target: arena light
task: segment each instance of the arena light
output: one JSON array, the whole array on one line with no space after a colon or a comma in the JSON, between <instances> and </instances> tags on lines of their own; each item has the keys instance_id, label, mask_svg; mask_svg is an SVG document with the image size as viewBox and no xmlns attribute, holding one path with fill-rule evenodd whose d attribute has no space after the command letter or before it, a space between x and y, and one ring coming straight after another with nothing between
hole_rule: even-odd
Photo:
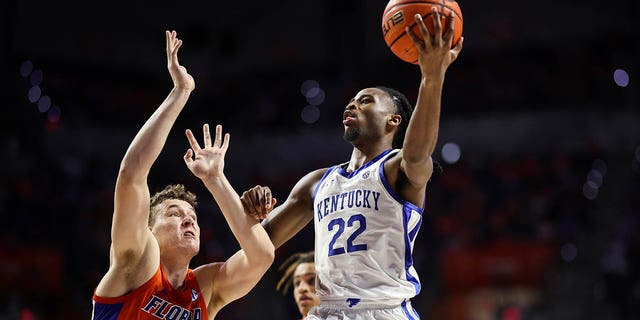
<instances>
[{"instance_id":1,"label":"arena light","mask_svg":"<svg viewBox=\"0 0 640 320\"><path fill-rule=\"evenodd\" d=\"M592 169L596 170L600 172L602 176L605 176L607 172L608 168L605 162L601 159L595 159L592 164Z\"/></svg>"},{"instance_id":2,"label":"arena light","mask_svg":"<svg viewBox=\"0 0 640 320\"><path fill-rule=\"evenodd\" d=\"M311 124L316 123L320 116L320 109L316 106L312 105L308 105L302 109L301 113L301 117L304 122L308 124Z\"/></svg>"},{"instance_id":3,"label":"arena light","mask_svg":"<svg viewBox=\"0 0 640 320\"><path fill-rule=\"evenodd\" d=\"M42 96L38 101L38 108L39 112L43 113L48 111L50 109L51 105L51 101L49 97L49 96L44 95L46 96Z\"/></svg>"},{"instance_id":4,"label":"arena light","mask_svg":"<svg viewBox=\"0 0 640 320\"><path fill-rule=\"evenodd\" d=\"M325 93L323 89L319 88L316 89L318 89L316 94L312 97L307 97L307 102L312 105L316 106L320 105L324 102L325 98Z\"/></svg>"},{"instance_id":5,"label":"arena light","mask_svg":"<svg viewBox=\"0 0 640 320\"><path fill-rule=\"evenodd\" d=\"M30 76L30 83L35 86L39 85L42 83L43 79L43 74L42 70L38 69L33 71Z\"/></svg>"},{"instance_id":6,"label":"arena light","mask_svg":"<svg viewBox=\"0 0 640 320\"><path fill-rule=\"evenodd\" d=\"M603 180L603 176L601 172L597 170L591 170L588 174L587 176L587 180L593 182L593 183L598 189L602 184Z\"/></svg>"},{"instance_id":7,"label":"arena light","mask_svg":"<svg viewBox=\"0 0 640 320\"><path fill-rule=\"evenodd\" d=\"M598 195L599 191L598 187L594 182L590 181L586 181L583 186L583 193L584 197L590 200L594 200Z\"/></svg>"},{"instance_id":8,"label":"arena light","mask_svg":"<svg viewBox=\"0 0 640 320\"><path fill-rule=\"evenodd\" d=\"M561 248L561 255L562 259L566 262L570 262L574 260L577 256L578 250L577 252L577 247L572 243L565 243Z\"/></svg>"},{"instance_id":9,"label":"arena light","mask_svg":"<svg viewBox=\"0 0 640 320\"><path fill-rule=\"evenodd\" d=\"M310 79L311 80L306 80L302 83L300 88L301 94L307 98L315 96L318 93L314 93L313 91L319 89L319 85L318 81Z\"/></svg>"},{"instance_id":10,"label":"arena light","mask_svg":"<svg viewBox=\"0 0 640 320\"><path fill-rule=\"evenodd\" d=\"M37 110L41 113L46 114L47 120L46 128L50 130L54 130L58 127L61 115L61 108L58 106L52 106L51 98L47 95L45 95L40 85L42 84L44 76L42 69L35 69L34 63L30 60L27 59L22 62L19 69L19 73L23 78L27 78L31 86L26 94L29 102L36 104Z\"/></svg>"},{"instance_id":11,"label":"arena light","mask_svg":"<svg viewBox=\"0 0 640 320\"><path fill-rule=\"evenodd\" d=\"M27 94L28 98L29 101L33 103L37 102L40 99L42 92L39 86L35 85L36 86L31 87Z\"/></svg>"},{"instance_id":12,"label":"arena light","mask_svg":"<svg viewBox=\"0 0 640 320\"><path fill-rule=\"evenodd\" d=\"M445 144L444 145L441 150L441 155L444 161L450 164L452 164L457 163L461 156L461 150L459 146L455 143L450 142Z\"/></svg>"},{"instance_id":13,"label":"arena light","mask_svg":"<svg viewBox=\"0 0 640 320\"><path fill-rule=\"evenodd\" d=\"M627 87L629 83L629 76L627 72L625 70L621 69L616 69L613 76L614 80L614 81L618 86L623 87Z\"/></svg>"},{"instance_id":14,"label":"arena light","mask_svg":"<svg viewBox=\"0 0 640 320\"><path fill-rule=\"evenodd\" d=\"M20 71L19 72L21 76L25 78L29 77L33 70L33 64L30 60L26 60L21 64L20 69Z\"/></svg>"},{"instance_id":15,"label":"arena light","mask_svg":"<svg viewBox=\"0 0 640 320\"><path fill-rule=\"evenodd\" d=\"M57 106L55 106L51 108L48 113L47 116L49 122L54 122L54 123L59 121L61 114L61 109Z\"/></svg>"}]
</instances>

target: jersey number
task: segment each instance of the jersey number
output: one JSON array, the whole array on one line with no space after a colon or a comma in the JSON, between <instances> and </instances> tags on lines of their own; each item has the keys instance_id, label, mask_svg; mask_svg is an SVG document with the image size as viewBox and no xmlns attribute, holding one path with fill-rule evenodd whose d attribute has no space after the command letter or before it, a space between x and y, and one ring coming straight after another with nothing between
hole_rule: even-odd
<instances>
[{"instance_id":1,"label":"jersey number","mask_svg":"<svg viewBox=\"0 0 640 320\"><path fill-rule=\"evenodd\" d=\"M347 227L352 227L356 221L358 223L358 227L347 239L347 243L346 252L350 252L367 250L367 244L355 244L353 243L356 237L366 230L366 218L361 214L357 214L350 217L346 223ZM335 247L335 243L345 230L345 220L341 218L337 218L330 221L328 225L328 231L332 231L336 225L338 229L329 244L328 256L343 254L345 253L345 247Z\"/></svg>"}]
</instances>

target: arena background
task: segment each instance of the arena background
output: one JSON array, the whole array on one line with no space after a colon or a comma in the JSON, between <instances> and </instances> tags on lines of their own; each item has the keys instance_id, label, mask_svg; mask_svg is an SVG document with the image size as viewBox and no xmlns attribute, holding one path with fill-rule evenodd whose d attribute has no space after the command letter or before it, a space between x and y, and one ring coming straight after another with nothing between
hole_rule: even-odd
<instances>
[{"instance_id":1,"label":"arena background","mask_svg":"<svg viewBox=\"0 0 640 320\"><path fill-rule=\"evenodd\" d=\"M146 4L134 1L4 1L0 2L0 61L2 114L0 134L0 319L89 319L93 289L107 268L113 188L119 163L133 135L171 89L164 50L164 29L175 29L184 42L179 58L196 80L196 86L148 180L153 192L174 181L183 183L200 195L201 252L193 263L225 259L239 248L215 205L198 180L192 176L181 161L188 144L183 134L184 128L199 128L203 122L221 123L233 136L225 170L238 193L256 184L269 185L278 199L284 200L295 181L310 170L348 160L351 148L341 137L341 109L362 86L387 85L405 92L414 102L420 75L417 67L394 58L382 39L380 21L386 2L377 0L243 1L156 1ZM428 204L413 256L423 285L413 303L424 319L640 319L640 116L638 87L640 6L636 0L585 1L553 0L531 2L496 0L478 1L460 0L464 19L465 49L448 71L444 87L441 126L436 158L445 170L428 185ZM250 294L226 307L217 319L296 319L298 315L291 296L275 292L279 264L291 253L313 249L312 225L277 251L274 265Z\"/></svg>"}]
</instances>

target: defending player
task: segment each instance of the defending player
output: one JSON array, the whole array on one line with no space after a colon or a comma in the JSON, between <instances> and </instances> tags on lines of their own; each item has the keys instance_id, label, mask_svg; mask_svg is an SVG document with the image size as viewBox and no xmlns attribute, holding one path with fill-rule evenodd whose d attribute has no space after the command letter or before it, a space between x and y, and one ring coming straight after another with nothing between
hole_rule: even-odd
<instances>
[{"instance_id":1,"label":"defending player","mask_svg":"<svg viewBox=\"0 0 640 320\"><path fill-rule=\"evenodd\" d=\"M115 188L114 209L111 233L110 264L107 272L98 284L93 297L93 320L172 319L213 319L220 309L228 303L245 295L258 281L273 262L274 248L265 231L257 220L245 214L239 197L229 184L223 172L225 155L229 142L229 135L222 136L222 126L216 126L215 138L212 142L208 124L203 126L204 144L202 149L189 129L186 134L191 147L184 156L185 164L205 185L215 198L242 250L225 261L203 265L193 270L189 268L190 261L199 251L200 231L195 210L196 198L181 185L171 185L151 198L146 179L153 164L161 152L171 128L195 86L194 80L178 62L177 54L182 43L173 32L166 31L166 48L169 71L174 84L173 90L138 132L122 160Z\"/></svg>"}]
</instances>

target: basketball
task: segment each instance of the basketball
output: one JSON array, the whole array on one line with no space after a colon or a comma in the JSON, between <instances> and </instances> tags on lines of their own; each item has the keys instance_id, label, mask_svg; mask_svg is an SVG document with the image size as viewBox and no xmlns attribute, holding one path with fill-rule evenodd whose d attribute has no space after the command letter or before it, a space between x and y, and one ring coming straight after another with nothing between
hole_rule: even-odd
<instances>
[{"instance_id":1,"label":"basketball","mask_svg":"<svg viewBox=\"0 0 640 320\"><path fill-rule=\"evenodd\" d=\"M405 61L414 64L418 64L418 53L410 37L405 31L405 26L408 25L413 32L422 40L422 37L414 17L416 13L421 15L429 32L433 34L432 8L436 7L441 16L442 30L444 32L446 25L446 18L452 11L454 14L454 32L452 46L453 47L457 44L462 35L463 23L463 19L461 10L457 2L453 0L424 0L420 1L412 0L390 0L385 9L382 18L382 28L384 40L390 49L396 56Z\"/></svg>"}]
</instances>

